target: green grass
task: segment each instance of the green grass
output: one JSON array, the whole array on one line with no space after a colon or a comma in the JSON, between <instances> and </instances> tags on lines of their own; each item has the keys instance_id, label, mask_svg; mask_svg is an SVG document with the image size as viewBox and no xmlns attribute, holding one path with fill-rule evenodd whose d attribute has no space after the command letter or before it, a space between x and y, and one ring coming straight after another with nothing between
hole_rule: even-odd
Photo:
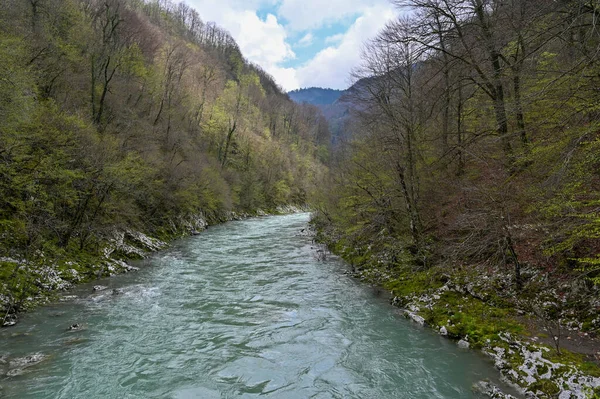
<instances>
[{"instance_id":1,"label":"green grass","mask_svg":"<svg viewBox=\"0 0 600 399\"><path fill-rule=\"evenodd\" d=\"M405 270L395 278L384 283L384 288L393 292L394 295L403 297L415 295L422 295L443 286L443 282L440 280L438 275L432 270L413 272L409 270Z\"/></svg>"},{"instance_id":2,"label":"green grass","mask_svg":"<svg viewBox=\"0 0 600 399\"><path fill-rule=\"evenodd\" d=\"M530 386L529 389L531 392L541 391L548 395L552 396L556 395L560 392L560 388L555 383L550 380L545 379L541 379Z\"/></svg>"},{"instance_id":3,"label":"green grass","mask_svg":"<svg viewBox=\"0 0 600 399\"><path fill-rule=\"evenodd\" d=\"M444 292L436 305L424 312L424 316L428 324L436 326L445 326L450 336L456 338L468 337L469 341L474 348L481 348L489 342L499 341L498 333L509 332L513 334L521 334L525 331L522 325L512 319L510 310L493 307L480 300L453 292ZM447 324L450 319L450 325Z\"/></svg>"}]
</instances>

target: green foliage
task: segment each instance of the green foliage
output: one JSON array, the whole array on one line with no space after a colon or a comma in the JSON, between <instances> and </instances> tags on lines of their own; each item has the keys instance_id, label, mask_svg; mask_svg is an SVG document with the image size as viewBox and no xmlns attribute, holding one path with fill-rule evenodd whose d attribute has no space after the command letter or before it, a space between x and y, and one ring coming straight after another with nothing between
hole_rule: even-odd
<instances>
[{"instance_id":1,"label":"green foliage","mask_svg":"<svg viewBox=\"0 0 600 399\"><path fill-rule=\"evenodd\" d=\"M565 135L566 139L560 147L561 151L569 153L569 158L559 169L551 171L554 176L560 175L563 181L555 189L540 209L543 216L550 220L557 219L561 221L547 242L546 251L547 255L560 255L577 264L575 268L585 273L598 283L598 249L593 243L600 239L600 214L598 210L600 194L600 188L598 184L600 159L598 155L600 148L600 140L596 137L599 124L593 123L583 129L574 128L569 130Z\"/></svg>"},{"instance_id":2,"label":"green foliage","mask_svg":"<svg viewBox=\"0 0 600 399\"><path fill-rule=\"evenodd\" d=\"M561 390L555 383L550 380L544 379L540 379L529 387L528 389L533 392L540 391L552 396L558 394Z\"/></svg>"},{"instance_id":3,"label":"green foliage","mask_svg":"<svg viewBox=\"0 0 600 399\"><path fill-rule=\"evenodd\" d=\"M31 112L35 107L35 88L33 76L27 69L22 67L26 63L27 52L26 43L22 38L10 36L0 31L0 64L0 119L2 122L2 140L4 135L13 133L16 124L27 119ZM3 148L7 148L9 143L3 142Z\"/></svg>"},{"instance_id":4,"label":"green foliage","mask_svg":"<svg viewBox=\"0 0 600 399\"><path fill-rule=\"evenodd\" d=\"M322 167L315 155L318 142L309 134L317 117L307 113L307 123L284 137L270 137L268 121L283 119L283 112L293 112L296 107L261 69L246 62L228 33L213 25L188 26L161 4L127 0L92 2L68 0L54 2L37 15L32 15L30 5L17 1L0 4L0 196L0 292L9 311L21 310L26 299L45 295L60 287L45 285L49 280L79 282L110 273L105 252L117 258L138 256L112 244L115 234L132 229L168 239L189 231L188 219L203 216L213 223L222 220L229 211L248 212L307 201L306 189L314 173ZM289 147L293 143L304 150L302 156Z\"/></svg>"}]
</instances>

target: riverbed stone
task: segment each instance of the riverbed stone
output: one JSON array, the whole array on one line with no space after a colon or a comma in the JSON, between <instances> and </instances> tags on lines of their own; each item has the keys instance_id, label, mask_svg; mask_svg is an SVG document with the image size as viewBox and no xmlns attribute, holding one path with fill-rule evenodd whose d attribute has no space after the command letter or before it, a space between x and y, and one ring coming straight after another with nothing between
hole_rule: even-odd
<instances>
[{"instance_id":1,"label":"riverbed stone","mask_svg":"<svg viewBox=\"0 0 600 399\"><path fill-rule=\"evenodd\" d=\"M422 326L426 325L425 324L425 319L421 316L415 313L410 311L406 311L405 313L408 318L409 318L418 324Z\"/></svg>"},{"instance_id":2,"label":"riverbed stone","mask_svg":"<svg viewBox=\"0 0 600 399\"><path fill-rule=\"evenodd\" d=\"M13 326L17 324L16 318L14 319L8 319L3 323L3 327L9 327Z\"/></svg>"},{"instance_id":3,"label":"riverbed stone","mask_svg":"<svg viewBox=\"0 0 600 399\"><path fill-rule=\"evenodd\" d=\"M503 392L496 386L492 383L488 381L480 381L473 385L473 391L477 392L486 397L493 399L516 399L513 395L507 394Z\"/></svg>"},{"instance_id":4,"label":"riverbed stone","mask_svg":"<svg viewBox=\"0 0 600 399\"><path fill-rule=\"evenodd\" d=\"M83 326L81 324L75 323L71 325L67 328L67 331L79 331L83 329Z\"/></svg>"},{"instance_id":5,"label":"riverbed stone","mask_svg":"<svg viewBox=\"0 0 600 399\"><path fill-rule=\"evenodd\" d=\"M467 349L470 347L470 343L463 339L462 339L458 341L458 347L462 349Z\"/></svg>"},{"instance_id":6,"label":"riverbed stone","mask_svg":"<svg viewBox=\"0 0 600 399\"><path fill-rule=\"evenodd\" d=\"M103 291L109 288L106 286L100 285L96 285L93 287L93 291Z\"/></svg>"}]
</instances>

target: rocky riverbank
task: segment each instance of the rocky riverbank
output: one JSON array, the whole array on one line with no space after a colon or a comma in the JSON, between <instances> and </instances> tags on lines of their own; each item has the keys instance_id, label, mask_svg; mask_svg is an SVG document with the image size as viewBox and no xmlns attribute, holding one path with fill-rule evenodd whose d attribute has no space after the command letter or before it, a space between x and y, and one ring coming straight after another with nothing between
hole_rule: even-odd
<instances>
[{"instance_id":1,"label":"rocky riverbank","mask_svg":"<svg viewBox=\"0 0 600 399\"><path fill-rule=\"evenodd\" d=\"M59 293L67 290L77 284L89 282L102 277L108 277L139 270L129 261L142 259L157 251L167 248L172 240L187 236L199 234L211 225L258 216L302 212L305 208L289 205L266 211L259 209L252 213L230 212L217 215L207 215L201 214L182 216L173 219L159 230L152 233L139 231L133 228L112 228L99 243L99 249L94 253L60 254L37 254L36 258L42 261L30 262L23 259L0 258L0 262L5 270L13 270L13 278L0 281L0 326L9 327L17 323L19 313L56 300ZM24 280L19 276L30 276L29 280Z\"/></svg>"},{"instance_id":2,"label":"rocky riverbank","mask_svg":"<svg viewBox=\"0 0 600 399\"><path fill-rule=\"evenodd\" d=\"M382 287L390 293L391 303L402 309L406 317L419 324L424 325L453 340L462 348L480 350L490 358L505 380L527 398L592 399L600 397L600 341L598 337L600 327L598 289L582 281L568 280L560 281L546 273L526 268L523 272L526 282L522 290L517 293L509 270L491 269L480 266L450 267L439 265L421 269L403 266L393 261L383 246L378 248L375 243L359 248L347 246L332 230L319 229L315 239L351 264L353 269L349 273L362 281ZM483 381L473 389L490 398L513 398L488 382Z\"/></svg>"},{"instance_id":3,"label":"rocky riverbank","mask_svg":"<svg viewBox=\"0 0 600 399\"><path fill-rule=\"evenodd\" d=\"M487 309L490 318L473 329L465 328L476 333L488 329L488 334L481 336L473 336L463 332L465 322L470 323L461 315L469 313L463 309L473 300L468 297L472 295L467 287L456 284L449 280L441 287L423 295L396 296L392 297L391 303L404 309L405 316L422 325L428 325L442 335L456 340L459 347L467 349L472 346L479 349L493 360L495 366L502 374L506 381L511 382L525 397L538 398L583 399L596 398L600 390L600 376L590 363L584 371L581 368L584 357L569 357L567 353L557 354L556 349L536 342L539 338L531 335L526 330L513 332L508 331L511 327L516 328L517 324L508 327L506 332L503 328L485 327L485 323L493 323L493 309ZM493 398L514 398L489 384L484 384L482 392ZM446 321L439 317L440 313L448 317ZM507 314L505 323L511 323ZM486 310L482 309L484 319ZM454 310L457 303L459 308Z\"/></svg>"}]
</instances>

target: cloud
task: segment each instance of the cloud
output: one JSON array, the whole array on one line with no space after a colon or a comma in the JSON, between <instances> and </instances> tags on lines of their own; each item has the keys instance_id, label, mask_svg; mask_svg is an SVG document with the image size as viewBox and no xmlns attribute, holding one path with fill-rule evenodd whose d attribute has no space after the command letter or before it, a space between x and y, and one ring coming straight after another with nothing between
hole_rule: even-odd
<instances>
[{"instance_id":1,"label":"cloud","mask_svg":"<svg viewBox=\"0 0 600 399\"><path fill-rule=\"evenodd\" d=\"M297 45L302 47L306 47L310 46L313 42L314 37L313 37L312 33L309 32L298 41Z\"/></svg>"},{"instance_id":2,"label":"cloud","mask_svg":"<svg viewBox=\"0 0 600 399\"><path fill-rule=\"evenodd\" d=\"M313 59L297 69L296 80L301 87L317 86L344 89L350 85L350 74L352 69L360 64L361 49L364 42L378 33L385 23L395 17L394 9L389 6L375 6L365 10L363 15L356 19L354 23L341 38L336 38L340 43L328 47L317 53Z\"/></svg>"},{"instance_id":3,"label":"cloud","mask_svg":"<svg viewBox=\"0 0 600 399\"><path fill-rule=\"evenodd\" d=\"M302 87L298 78L298 74L296 68L286 68L277 66L273 66L267 70L265 67L265 69L285 91L289 91L301 88Z\"/></svg>"},{"instance_id":4,"label":"cloud","mask_svg":"<svg viewBox=\"0 0 600 399\"><path fill-rule=\"evenodd\" d=\"M197 10L199 14L204 21L213 21L227 29L229 29L223 20L224 16L231 13L237 13L245 11L255 11L264 6L270 6L276 3L278 0L182 0Z\"/></svg>"},{"instance_id":5,"label":"cloud","mask_svg":"<svg viewBox=\"0 0 600 399\"><path fill-rule=\"evenodd\" d=\"M276 82L287 90L291 87L297 87L298 83L295 70L291 68L284 68L279 65L295 58L295 54L287 40L287 34L283 26L279 24L276 16L270 14L262 21L255 12L249 11L235 13L231 16L234 20L228 22L229 29L239 45L243 55L249 60L259 65L266 71L273 76Z\"/></svg>"},{"instance_id":6,"label":"cloud","mask_svg":"<svg viewBox=\"0 0 600 399\"><path fill-rule=\"evenodd\" d=\"M340 42L344 38L344 34L340 33L335 35L329 36L325 38L325 43L328 44L336 44Z\"/></svg>"},{"instance_id":7,"label":"cloud","mask_svg":"<svg viewBox=\"0 0 600 399\"><path fill-rule=\"evenodd\" d=\"M204 21L213 21L230 32L238 44L244 56L249 60L259 65L274 77L278 83L284 87L293 87L297 85L293 70L278 66L284 62L294 59L295 55L288 41L288 35L285 28L274 14L267 14L263 20L257 14L257 9L263 4L273 4L276 0L192 0L188 3L197 10Z\"/></svg>"},{"instance_id":8,"label":"cloud","mask_svg":"<svg viewBox=\"0 0 600 399\"><path fill-rule=\"evenodd\" d=\"M377 6L386 6L389 4L387 0L329 0L325 1L321 0L282 0L277 15L287 21L287 26L290 30L301 31L318 28L326 24L343 20L350 17L362 14L368 9Z\"/></svg>"},{"instance_id":9,"label":"cloud","mask_svg":"<svg viewBox=\"0 0 600 399\"><path fill-rule=\"evenodd\" d=\"M277 82L286 90L312 86L339 88L346 88L349 84L350 70L359 64L361 47L364 42L377 34L387 21L394 17L394 9L386 0L298 0L185 0L197 10L203 20L215 22L230 32L239 45L245 57L260 66L274 77ZM301 65L289 63L296 58L289 38L301 37L295 44L296 48L307 47L323 39L311 32L301 35L304 31L340 21L349 26L346 32L328 37L324 39L326 46L307 62Z\"/></svg>"},{"instance_id":10,"label":"cloud","mask_svg":"<svg viewBox=\"0 0 600 399\"><path fill-rule=\"evenodd\" d=\"M287 34L283 26L278 23L277 17L271 14L267 15L266 20L261 20L254 11L244 11L243 12L231 13L226 19L228 28L236 40L245 57L267 69L272 66L294 58L295 54L287 41Z\"/></svg>"}]
</instances>

